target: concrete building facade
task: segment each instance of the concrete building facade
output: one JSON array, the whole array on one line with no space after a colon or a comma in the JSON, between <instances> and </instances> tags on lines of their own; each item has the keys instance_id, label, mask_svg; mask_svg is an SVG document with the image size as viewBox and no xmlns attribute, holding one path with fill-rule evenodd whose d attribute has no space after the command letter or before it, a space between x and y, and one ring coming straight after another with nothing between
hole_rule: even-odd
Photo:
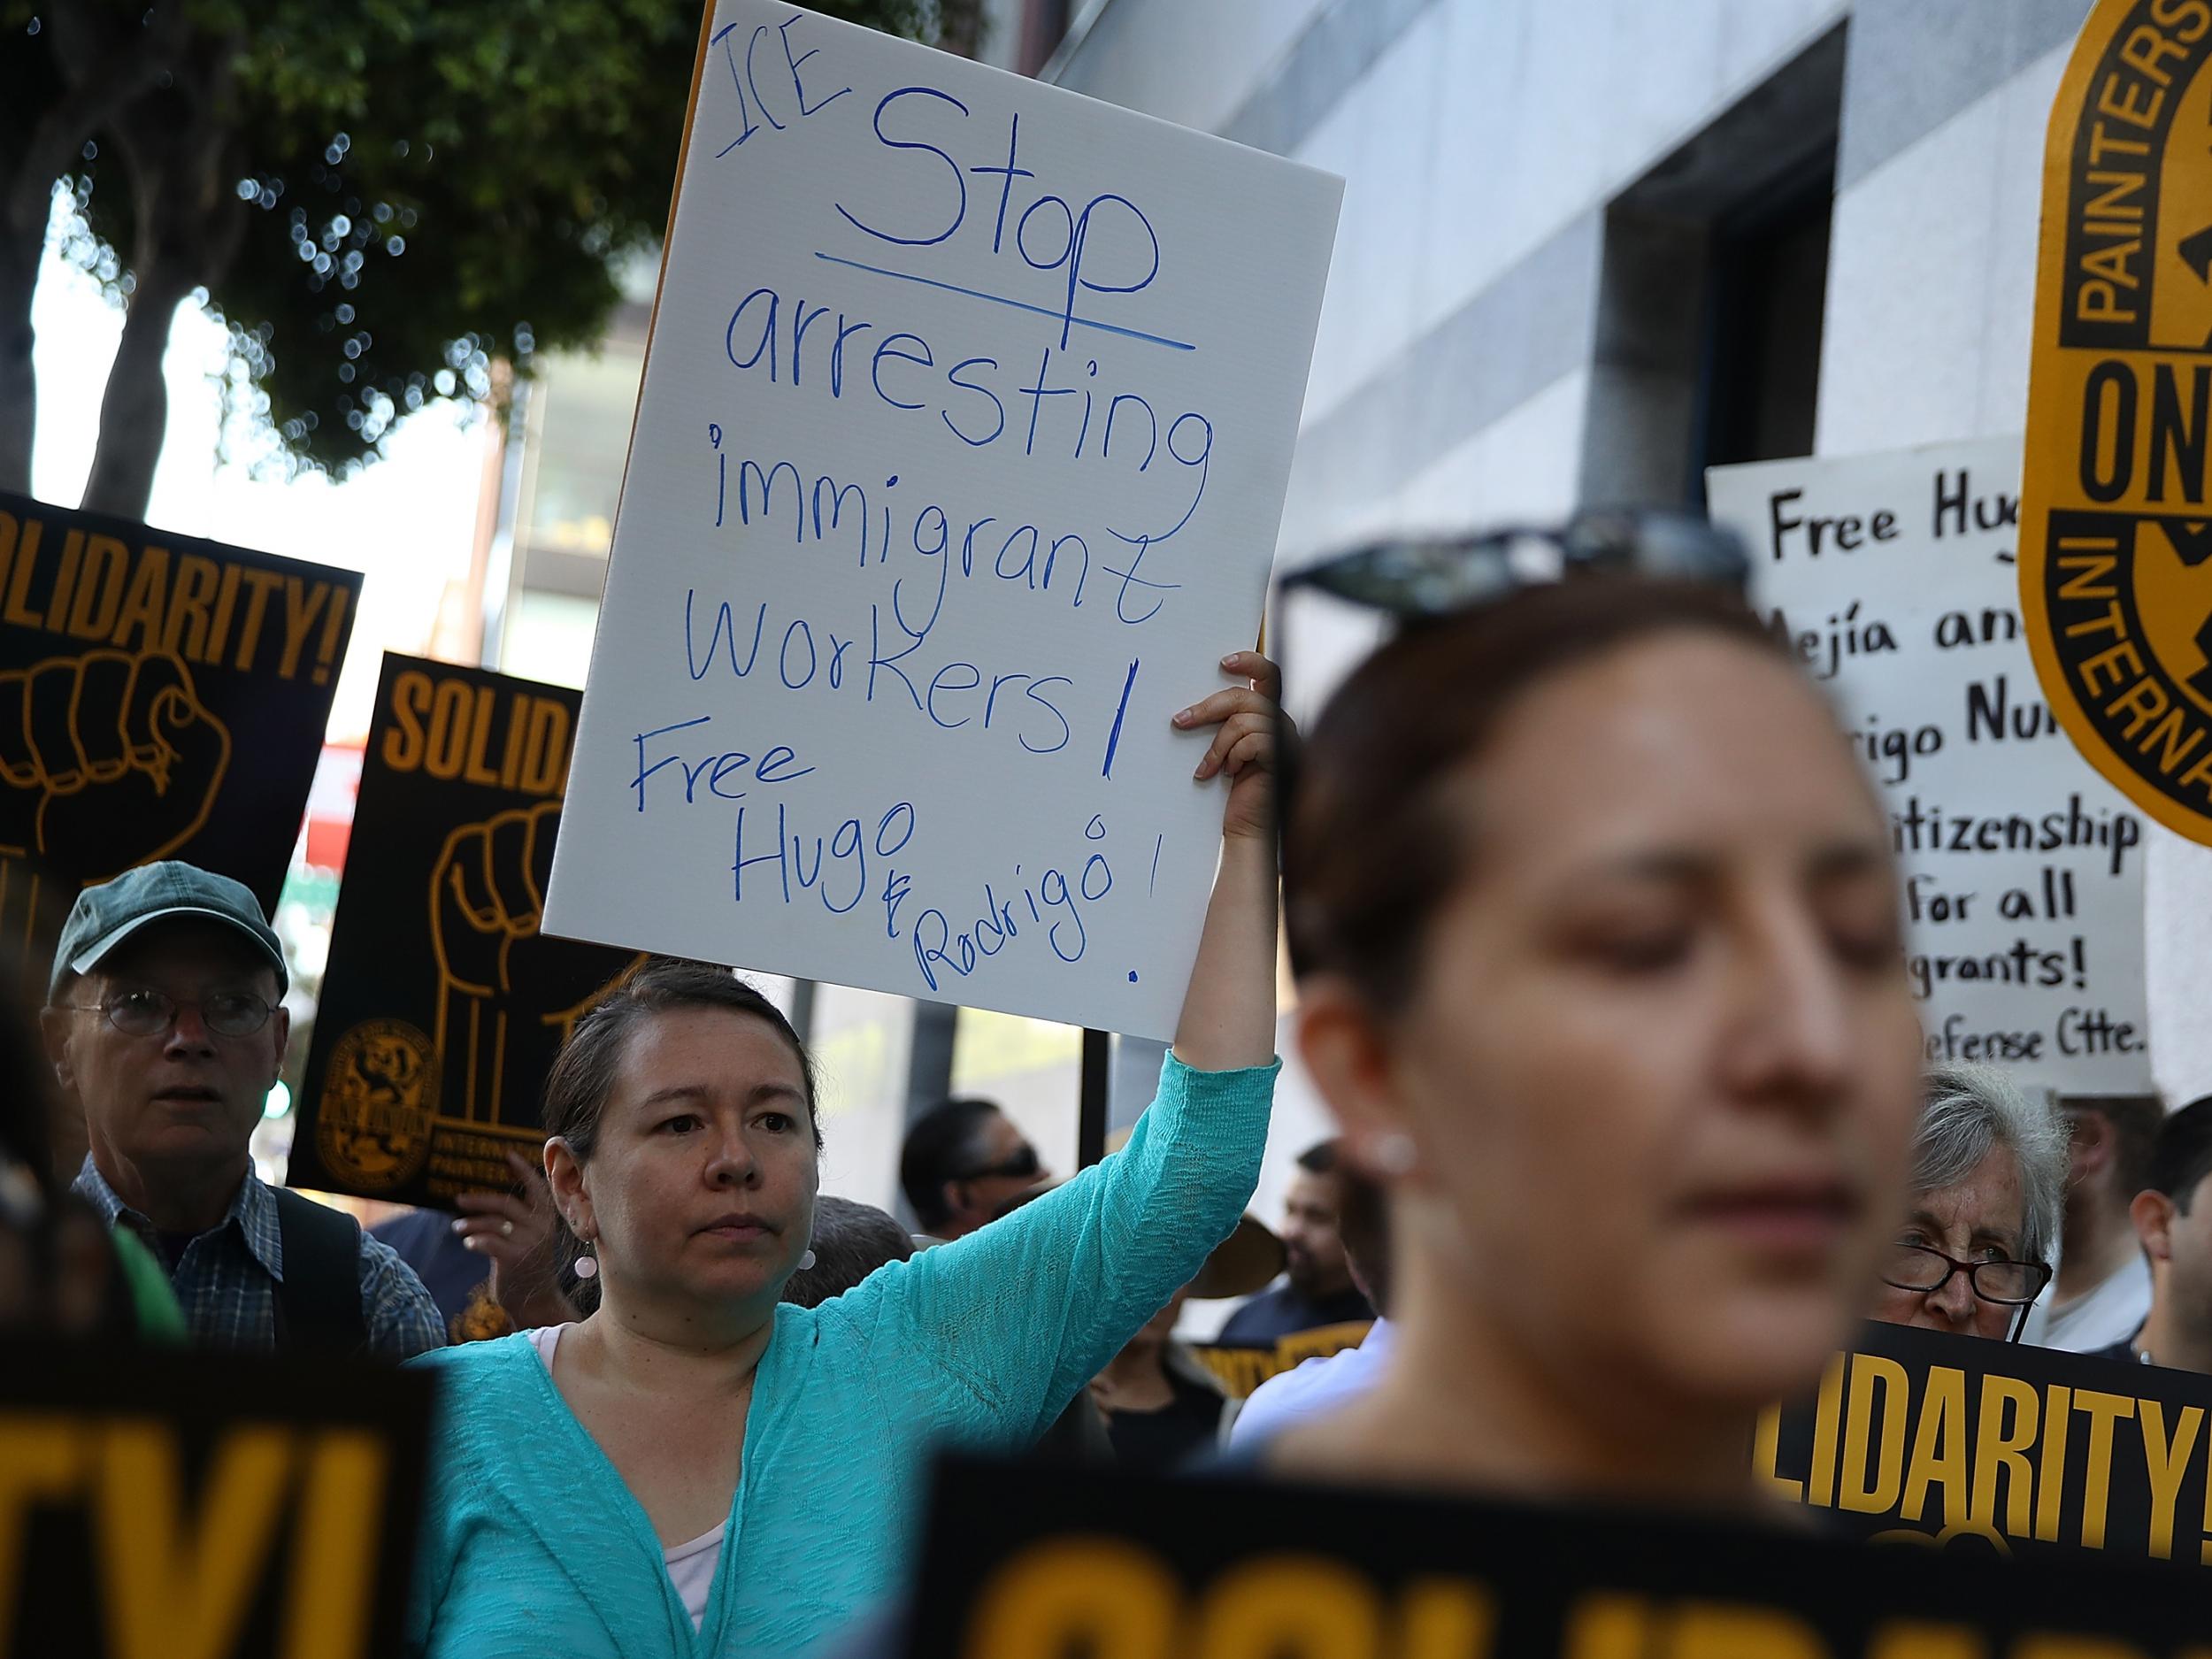
<instances>
[{"instance_id":1,"label":"concrete building facade","mask_svg":"<svg viewBox=\"0 0 2212 1659\"><path fill-rule=\"evenodd\" d=\"M1813 450L1829 454L2019 429L2023 418L2042 131L2084 0L1110 0L1048 73L1069 88L1273 150L1346 178L1344 211L1317 348L1281 550L1290 561L1373 526L1558 515L1581 501L1690 499L1694 465L1789 452L1714 428L1732 335L1758 327L1763 299L1815 303L1775 319L1797 346L1816 341L1816 379L1778 395L1803 399ZM1727 270L1734 245L1761 240L1761 214L1786 216L1795 196L1818 209L1827 255L1814 280Z\"/></svg>"},{"instance_id":2,"label":"concrete building facade","mask_svg":"<svg viewBox=\"0 0 2212 1659\"><path fill-rule=\"evenodd\" d=\"M1042 73L1060 85L1326 168L1348 182L1279 552L1285 567L1371 532L1558 518L1580 504L1628 501L1700 504L1707 465L2016 434L2024 429L2044 128L2087 0L1107 0L1090 8ZM2212 1018L2200 988L2201 917L2212 904L2212 856L2151 826L2147 954L2156 1076L2175 1104L2212 1087ZM1294 629L1290 649L1348 661L1359 641L1308 641ZM1309 1102L1293 1101L1286 1143L1317 1127Z\"/></svg>"}]
</instances>

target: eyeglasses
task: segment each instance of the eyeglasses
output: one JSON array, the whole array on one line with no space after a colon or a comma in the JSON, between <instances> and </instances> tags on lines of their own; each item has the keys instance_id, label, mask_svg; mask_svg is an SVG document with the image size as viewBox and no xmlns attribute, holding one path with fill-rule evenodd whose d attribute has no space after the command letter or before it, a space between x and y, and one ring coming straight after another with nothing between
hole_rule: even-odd
<instances>
[{"instance_id":1,"label":"eyeglasses","mask_svg":"<svg viewBox=\"0 0 2212 1659\"><path fill-rule=\"evenodd\" d=\"M274 1006L250 991L222 991L196 1002L180 1002L160 991L136 988L111 995L96 1005L69 1004L73 1011L101 1013L117 1032L134 1038L163 1035L173 1030L183 1008L196 1008L207 1029L217 1036L242 1039L264 1029Z\"/></svg>"},{"instance_id":2,"label":"eyeglasses","mask_svg":"<svg viewBox=\"0 0 2212 1659\"><path fill-rule=\"evenodd\" d=\"M1714 583L1740 592L1747 585L1750 564L1738 536L1691 514L1652 510L1608 510L1585 512L1558 528L1512 526L1470 536L1384 541L1355 549L1284 578L1281 591L1311 588L1409 620L1441 617L1500 600L1520 589L1609 572Z\"/></svg>"},{"instance_id":3,"label":"eyeglasses","mask_svg":"<svg viewBox=\"0 0 2212 1659\"><path fill-rule=\"evenodd\" d=\"M955 1179L963 1181L993 1178L1036 1179L1041 1173L1041 1166L1038 1154L1033 1146L1025 1143L996 1164L969 1171Z\"/></svg>"},{"instance_id":4,"label":"eyeglasses","mask_svg":"<svg viewBox=\"0 0 2212 1659\"><path fill-rule=\"evenodd\" d=\"M1884 1282L1896 1288L1931 1294L1939 1292L1956 1272L1965 1271L1976 1297L1991 1303L2016 1307L2032 1303L2049 1282L2054 1270L2043 1263L2002 1259L1965 1263L1928 1247L1901 1242L1893 1247L1880 1273Z\"/></svg>"}]
</instances>

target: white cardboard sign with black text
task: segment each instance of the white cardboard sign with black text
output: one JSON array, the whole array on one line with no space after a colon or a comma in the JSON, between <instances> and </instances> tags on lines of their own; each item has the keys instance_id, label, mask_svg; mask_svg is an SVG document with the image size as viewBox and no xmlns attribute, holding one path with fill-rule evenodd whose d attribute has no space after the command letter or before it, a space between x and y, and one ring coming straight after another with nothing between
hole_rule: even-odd
<instances>
[{"instance_id":1,"label":"white cardboard sign with black text","mask_svg":"<svg viewBox=\"0 0 2212 1659\"><path fill-rule=\"evenodd\" d=\"M2141 1093L2151 1088L2143 934L2145 821L2079 755L2043 702L2017 617L2015 555L2021 446L2017 439L1990 439L1842 458L1792 460L1714 469L1708 476L1712 517L1742 534L1751 557L1753 604L1784 635L1833 701L1863 763L1882 793L1904 880L1909 975L1921 1004L1927 1058L2000 1063L2024 1082L2084 1094Z\"/></svg>"}]
</instances>

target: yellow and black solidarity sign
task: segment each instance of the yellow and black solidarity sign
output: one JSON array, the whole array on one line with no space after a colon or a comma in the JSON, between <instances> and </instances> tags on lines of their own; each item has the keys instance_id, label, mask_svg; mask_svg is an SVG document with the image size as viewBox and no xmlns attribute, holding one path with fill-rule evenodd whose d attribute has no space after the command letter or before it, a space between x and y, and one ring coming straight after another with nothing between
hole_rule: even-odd
<instances>
[{"instance_id":1,"label":"yellow and black solidarity sign","mask_svg":"<svg viewBox=\"0 0 2212 1659\"><path fill-rule=\"evenodd\" d=\"M295 1184L392 1201L447 1206L458 1193L514 1184L503 1154L511 1147L535 1159L542 1082L573 1023L638 958L607 948L540 934L539 924L565 786L580 693L484 671L387 654L366 750L292 1156Z\"/></svg>"},{"instance_id":2,"label":"yellow and black solidarity sign","mask_svg":"<svg viewBox=\"0 0 2212 1659\"><path fill-rule=\"evenodd\" d=\"M147 1355L42 1344L0 1346L0 1654L92 1659L365 1659L397 1652L420 1500L431 1379L357 1363L182 1352Z\"/></svg>"},{"instance_id":3,"label":"yellow and black solidarity sign","mask_svg":"<svg viewBox=\"0 0 2212 1659\"><path fill-rule=\"evenodd\" d=\"M1165 1482L1113 1470L954 1462L940 1470L906 1652L913 1659L2200 1659L2212 1635L2199 1578L2123 1569L2085 1555L2028 1565L1956 1553L1877 1548L1793 1529L1726 1525L1690 1517L1478 1503L1351 1487L1307 1488L1221 1477Z\"/></svg>"},{"instance_id":4,"label":"yellow and black solidarity sign","mask_svg":"<svg viewBox=\"0 0 2212 1659\"><path fill-rule=\"evenodd\" d=\"M180 857L242 880L273 910L298 833L363 581L360 574L165 533L139 524L0 494L0 964L42 978L56 933L78 891L148 861Z\"/></svg>"},{"instance_id":5,"label":"yellow and black solidarity sign","mask_svg":"<svg viewBox=\"0 0 2212 1659\"><path fill-rule=\"evenodd\" d=\"M1851 1351L1831 1363L1814 1399L1768 1416L1759 1433L1754 1460L1778 1496L1829 1511L1832 1528L1873 1540L2045 1559L2089 1549L2115 1559L2169 1561L2197 1572L2212 1560L2212 1378L2154 1366L1871 1323Z\"/></svg>"},{"instance_id":6,"label":"yellow and black solidarity sign","mask_svg":"<svg viewBox=\"0 0 2212 1659\"><path fill-rule=\"evenodd\" d=\"M2208 446L2212 444L2212 0L2100 0L2080 34L2055 103L2047 136L2018 554L2023 613L2045 695L2085 757L2147 812L2185 836L2212 843L2212 502L2208 501Z\"/></svg>"}]
</instances>

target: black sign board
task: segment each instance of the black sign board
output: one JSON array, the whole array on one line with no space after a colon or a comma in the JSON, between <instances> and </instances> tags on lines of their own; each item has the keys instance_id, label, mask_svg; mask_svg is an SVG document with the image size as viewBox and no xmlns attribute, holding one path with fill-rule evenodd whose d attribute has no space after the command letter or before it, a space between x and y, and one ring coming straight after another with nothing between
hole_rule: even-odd
<instances>
[{"instance_id":1,"label":"black sign board","mask_svg":"<svg viewBox=\"0 0 2212 1659\"><path fill-rule=\"evenodd\" d=\"M432 1379L366 1363L17 1343L0 1344L0 1654L97 1659L192 1654L215 1659L311 1655L346 1659L398 1652L421 1494Z\"/></svg>"},{"instance_id":2,"label":"black sign board","mask_svg":"<svg viewBox=\"0 0 2212 1659\"><path fill-rule=\"evenodd\" d=\"M638 959L627 953L539 933L580 693L474 669L387 654L366 749L288 1175L294 1185L414 1204L448 1205L458 1192L511 1187L507 1148L536 1156L542 1081L575 1019Z\"/></svg>"},{"instance_id":3,"label":"black sign board","mask_svg":"<svg viewBox=\"0 0 2212 1659\"><path fill-rule=\"evenodd\" d=\"M242 880L273 912L297 836L363 580L357 572L281 558L0 493L0 962L42 978L60 923L77 892L143 863L173 856Z\"/></svg>"},{"instance_id":4,"label":"black sign board","mask_svg":"<svg viewBox=\"0 0 2212 1659\"><path fill-rule=\"evenodd\" d=\"M2078 1557L2036 1566L1919 1548L1878 1547L1688 1517L1485 1503L1345 1487L1311 1488L1217 1477L1165 1483L1112 1470L952 1461L941 1469L928 1525L907 1651L913 1659L1476 1659L1522 1655L1579 1659L1978 1659L2201 1655L2208 1629L2202 1594L2187 1578Z\"/></svg>"},{"instance_id":5,"label":"black sign board","mask_svg":"<svg viewBox=\"0 0 2212 1659\"><path fill-rule=\"evenodd\" d=\"M2197 1566L2212 1562L2212 1513L2208 1513L2207 1465L2212 1464L2212 1377L2141 1364L1887 1325L1870 1324L1853 1350L1831 1363L1815 1399L1767 1417L1754 1456L1780 1496L1828 1510L1838 1527L1866 1536L1909 1535L2039 1558L2085 1549Z\"/></svg>"}]
</instances>

